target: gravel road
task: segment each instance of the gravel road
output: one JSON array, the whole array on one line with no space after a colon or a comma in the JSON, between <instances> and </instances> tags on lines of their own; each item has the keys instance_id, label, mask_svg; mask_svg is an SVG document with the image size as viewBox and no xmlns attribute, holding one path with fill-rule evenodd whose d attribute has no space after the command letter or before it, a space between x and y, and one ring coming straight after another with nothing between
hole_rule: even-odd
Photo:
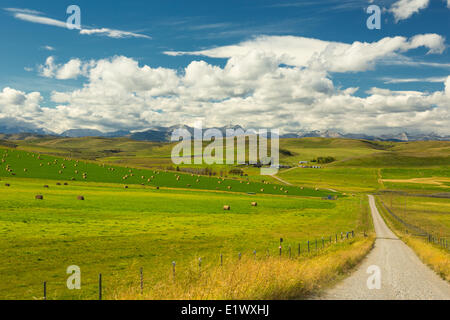
<instances>
[{"instance_id":1,"label":"gravel road","mask_svg":"<svg viewBox=\"0 0 450 320\"><path fill-rule=\"evenodd\" d=\"M318 297L318 299L359 300L376 300L380 299L393 300L418 300L430 300L434 299L445 300L450 300L450 285L429 268L421 262L414 252L405 244L389 229L380 215L376 207L374 197L370 195L369 201L377 237L374 248L368 255L354 273L331 289L326 291ZM381 273L381 285L380 289L368 289L367 280L373 275L373 271L367 274L367 269L371 266L378 266ZM373 284L377 282L369 282Z\"/></svg>"}]
</instances>

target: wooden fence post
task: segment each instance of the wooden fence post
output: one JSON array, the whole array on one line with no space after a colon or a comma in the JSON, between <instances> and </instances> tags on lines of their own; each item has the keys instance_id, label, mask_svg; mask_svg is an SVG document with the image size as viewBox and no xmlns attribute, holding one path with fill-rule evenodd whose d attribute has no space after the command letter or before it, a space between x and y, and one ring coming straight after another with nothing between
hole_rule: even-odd
<instances>
[{"instance_id":1,"label":"wooden fence post","mask_svg":"<svg viewBox=\"0 0 450 320\"><path fill-rule=\"evenodd\" d=\"M298 256L300 256L301 252L301 246L299 242L298 247Z\"/></svg>"},{"instance_id":2,"label":"wooden fence post","mask_svg":"<svg viewBox=\"0 0 450 320\"><path fill-rule=\"evenodd\" d=\"M172 267L173 271L173 278L175 281L176 271L176 263L174 260L172 263L173 269Z\"/></svg>"},{"instance_id":3,"label":"wooden fence post","mask_svg":"<svg viewBox=\"0 0 450 320\"><path fill-rule=\"evenodd\" d=\"M140 282L141 296L143 293L144 286L143 273L143 267L141 267L140 270Z\"/></svg>"},{"instance_id":4,"label":"wooden fence post","mask_svg":"<svg viewBox=\"0 0 450 320\"><path fill-rule=\"evenodd\" d=\"M224 255L220 254L220 266L223 266L223 256Z\"/></svg>"},{"instance_id":5,"label":"wooden fence post","mask_svg":"<svg viewBox=\"0 0 450 320\"><path fill-rule=\"evenodd\" d=\"M43 299L46 300L47 300L47 286L45 280L43 283Z\"/></svg>"},{"instance_id":6,"label":"wooden fence post","mask_svg":"<svg viewBox=\"0 0 450 320\"><path fill-rule=\"evenodd\" d=\"M308 253L310 252L310 241L309 240L307 241Z\"/></svg>"},{"instance_id":7,"label":"wooden fence post","mask_svg":"<svg viewBox=\"0 0 450 320\"><path fill-rule=\"evenodd\" d=\"M99 277L99 284L98 282L99 288L99 300L102 300L102 275L100 272Z\"/></svg>"}]
</instances>

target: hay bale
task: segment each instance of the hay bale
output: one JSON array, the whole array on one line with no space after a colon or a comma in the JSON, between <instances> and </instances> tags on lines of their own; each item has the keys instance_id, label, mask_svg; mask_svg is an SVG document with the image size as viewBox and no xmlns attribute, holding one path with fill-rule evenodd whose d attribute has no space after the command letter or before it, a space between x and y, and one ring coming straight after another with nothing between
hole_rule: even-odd
<instances>
[{"instance_id":1,"label":"hay bale","mask_svg":"<svg viewBox=\"0 0 450 320\"><path fill-rule=\"evenodd\" d=\"M191 187L191 184L187 184L187 187Z\"/></svg>"},{"instance_id":2,"label":"hay bale","mask_svg":"<svg viewBox=\"0 0 450 320\"><path fill-rule=\"evenodd\" d=\"M43 195L37 195L36 194L35 199L39 200L43 200Z\"/></svg>"},{"instance_id":3,"label":"hay bale","mask_svg":"<svg viewBox=\"0 0 450 320\"><path fill-rule=\"evenodd\" d=\"M256 207L257 206L257 202L252 202L251 205Z\"/></svg>"},{"instance_id":4,"label":"hay bale","mask_svg":"<svg viewBox=\"0 0 450 320\"><path fill-rule=\"evenodd\" d=\"M45 188L49 188L49 186L47 185L42 186Z\"/></svg>"},{"instance_id":5,"label":"hay bale","mask_svg":"<svg viewBox=\"0 0 450 320\"><path fill-rule=\"evenodd\" d=\"M8 183L5 184L6 187L10 187L10 184Z\"/></svg>"},{"instance_id":6,"label":"hay bale","mask_svg":"<svg viewBox=\"0 0 450 320\"><path fill-rule=\"evenodd\" d=\"M226 187L230 190L231 190L231 186Z\"/></svg>"},{"instance_id":7,"label":"hay bale","mask_svg":"<svg viewBox=\"0 0 450 320\"><path fill-rule=\"evenodd\" d=\"M77 200L85 200L84 196L77 196Z\"/></svg>"},{"instance_id":8,"label":"hay bale","mask_svg":"<svg viewBox=\"0 0 450 320\"><path fill-rule=\"evenodd\" d=\"M261 192L265 192L264 191L263 187L262 189L260 189Z\"/></svg>"},{"instance_id":9,"label":"hay bale","mask_svg":"<svg viewBox=\"0 0 450 320\"><path fill-rule=\"evenodd\" d=\"M160 189L158 185L156 188L158 191Z\"/></svg>"},{"instance_id":10,"label":"hay bale","mask_svg":"<svg viewBox=\"0 0 450 320\"><path fill-rule=\"evenodd\" d=\"M58 182L57 181L56 185L59 186L62 184Z\"/></svg>"},{"instance_id":11,"label":"hay bale","mask_svg":"<svg viewBox=\"0 0 450 320\"><path fill-rule=\"evenodd\" d=\"M231 209L229 205L224 205L223 210L229 211Z\"/></svg>"},{"instance_id":12,"label":"hay bale","mask_svg":"<svg viewBox=\"0 0 450 320\"><path fill-rule=\"evenodd\" d=\"M124 186L125 189L128 189L128 186Z\"/></svg>"}]
</instances>

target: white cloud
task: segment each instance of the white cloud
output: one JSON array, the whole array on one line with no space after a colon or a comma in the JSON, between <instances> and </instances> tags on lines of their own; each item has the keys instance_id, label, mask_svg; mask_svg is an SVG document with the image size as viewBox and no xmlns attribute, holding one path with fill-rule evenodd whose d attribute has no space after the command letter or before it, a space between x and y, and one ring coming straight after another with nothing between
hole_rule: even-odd
<instances>
[{"instance_id":1,"label":"white cloud","mask_svg":"<svg viewBox=\"0 0 450 320\"><path fill-rule=\"evenodd\" d=\"M429 4L429 0L399 0L393 4L389 10L394 16L396 22L407 19L413 15L413 14L418 12L423 9L427 8Z\"/></svg>"},{"instance_id":2,"label":"white cloud","mask_svg":"<svg viewBox=\"0 0 450 320\"><path fill-rule=\"evenodd\" d=\"M386 78L381 78L382 81L387 84L407 83L416 82L428 82L437 83L441 82L444 83L447 79L447 77L437 77L417 78L398 78L384 77Z\"/></svg>"},{"instance_id":3,"label":"white cloud","mask_svg":"<svg viewBox=\"0 0 450 320\"><path fill-rule=\"evenodd\" d=\"M396 59L398 64L402 61L400 53L421 47L427 48L429 53L442 53L445 48L445 42L442 36L435 34L422 34L408 39L404 37L387 37L372 43L361 42L357 41L351 44L336 42L330 42L309 38L289 36L262 36L235 45L218 47L200 51L188 52L166 51L167 55L195 55L219 58L229 58L247 55L251 52L259 51L275 57L281 63L293 66L306 67L335 72L348 72L365 71L374 67L376 63L384 59Z\"/></svg>"},{"instance_id":4,"label":"white cloud","mask_svg":"<svg viewBox=\"0 0 450 320\"><path fill-rule=\"evenodd\" d=\"M7 87L0 94L0 116L16 117L18 121L29 121L36 125L59 132L74 128L88 128L109 131L120 129L143 129L159 125L189 124L202 119L206 126L221 126L232 123L255 128L265 127L282 129L285 133L305 129L324 129L335 128L347 132L384 133L397 130L430 131L449 135L450 111L450 77L446 77L443 90L433 92L407 91L396 91L383 88L372 88L364 98L355 94L359 89L354 87L344 88L334 85L330 71L345 72L367 70L386 57L395 58L403 52L422 46L439 54L444 44L437 35L420 35L409 39L401 37L384 38L377 42L345 44L324 42L319 40L293 37L264 37L236 45L208 50L202 53L209 56L216 55L228 58L224 66L214 65L201 60L192 61L181 72L174 69L141 65L134 59L122 56L117 56L106 59L83 61L75 57L65 63L57 63L51 55L39 69L42 76L60 79L82 77L84 84L79 90L53 91L50 99L56 104L55 108L43 107L40 93L25 93ZM311 44L312 48L301 48L300 44Z\"/></svg>"},{"instance_id":5,"label":"white cloud","mask_svg":"<svg viewBox=\"0 0 450 320\"><path fill-rule=\"evenodd\" d=\"M42 13L32 10L26 9L10 8L4 9L12 13L15 18L20 20L63 28L67 28L66 22L42 16ZM106 36L112 38L140 38L151 39L151 37L147 35L126 31L118 30L107 28L92 28L84 27L79 30L80 34L89 35L101 35Z\"/></svg>"},{"instance_id":6,"label":"white cloud","mask_svg":"<svg viewBox=\"0 0 450 320\"><path fill-rule=\"evenodd\" d=\"M285 133L305 129L324 129L335 128L348 132L384 133L390 130L431 131L449 135L448 122L450 118L450 77L446 79L444 90L430 93L417 91L395 91L379 88L373 88L367 92L367 97L354 96L358 88L336 88L327 71L311 68L282 66L277 56L256 50L247 54L230 58L223 68L200 61L192 61L182 73L172 69L140 66L136 60L121 56L93 61L83 62L75 59L58 66L50 56L45 65L52 77L61 77L65 68L69 75L77 74L85 77L86 81L80 90L52 93L52 101L57 104L56 108L39 107L40 115L33 115L34 123L44 124L46 128L61 132L70 128L91 128L106 131L120 129L142 129L158 125L170 125L194 122L201 118L207 126L220 126L231 123L240 124L249 127L268 127L281 128ZM8 101L24 102L24 93L17 98Z\"/></svg>"},{"instance_id":7,"label":"white cloud","mask_svg":"<svg viewBox=\"0 0 450 320\"><path fill-rule=\"evenodd\" d=\"M62 80L74 79L81 75L85 74L86 69L89 65L85 63L83 67L81 60L77 58L72 59L65 64L61 65L55 63L55 59L52 55L46 59L45 64L38 67L41 76L49 78L54 78Z\"/></svg>"},{"instance_id":8,"label":"white cloud","mask_svg":"<svg viewBox=\"0 0 450 320\"><path fill-rule=\"evenodd\" d=\"M112 38L128 38L126 37L140 38L151 39L151 37L143 34L141 34L125 31L117 30L106 28L101 28L99 29L84 29L80 30L80 34L90 35L97 34L101 35L105 35Z\"/></svg>"},{"instance_id":9,"label":"white cloud","mask_svg":"<svg viewBox=\"0 0 450 320\"><path fill-rule=\"evenodd\" d=\"M48 51L55 51L55 48L51 46L47 45L42 47L44 48L43 49L47 50Z\"/></svg>"}]
</instances>

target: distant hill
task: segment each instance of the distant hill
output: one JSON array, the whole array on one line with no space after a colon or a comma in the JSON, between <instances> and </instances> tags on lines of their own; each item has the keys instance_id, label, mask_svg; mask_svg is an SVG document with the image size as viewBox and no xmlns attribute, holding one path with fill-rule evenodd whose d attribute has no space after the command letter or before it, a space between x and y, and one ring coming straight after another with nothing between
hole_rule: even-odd
<instances>
[{"instance_id":1,"label":"distant hill","mask_svg":"<svg viewBox=\"0 0 450 320\"><path fill-rule=\"evenodd\" d=\"M88 137L106 137L110 138L125 137L137 141L169 142L173 131L177 129L182 129L186 130L193 136L194 132L194 128L186 125L179 125L167 127L155 126L145 130L137 131L121 130L110 132L105 132L95 129L69 129L58 135L47 130L33 127L28 124L20 123L7 124L7 122L0 122L0 139L17 140L33 138L41 138L45 135L75 138ZM414 134L403 132L392 134L384 134L379 136L360 133L343 133L332 130L318 131L320 130L302 131L291 133L280 134L280 138L336 138L377 141L395 141L399 142L412 141L450 141L450 136L442 136L434 133ZM221 127L204 128L202 132L212 129L218 130L225 138L227 129L247 131L239 125L230 125Z\"/></svg>"}]
</instances>

